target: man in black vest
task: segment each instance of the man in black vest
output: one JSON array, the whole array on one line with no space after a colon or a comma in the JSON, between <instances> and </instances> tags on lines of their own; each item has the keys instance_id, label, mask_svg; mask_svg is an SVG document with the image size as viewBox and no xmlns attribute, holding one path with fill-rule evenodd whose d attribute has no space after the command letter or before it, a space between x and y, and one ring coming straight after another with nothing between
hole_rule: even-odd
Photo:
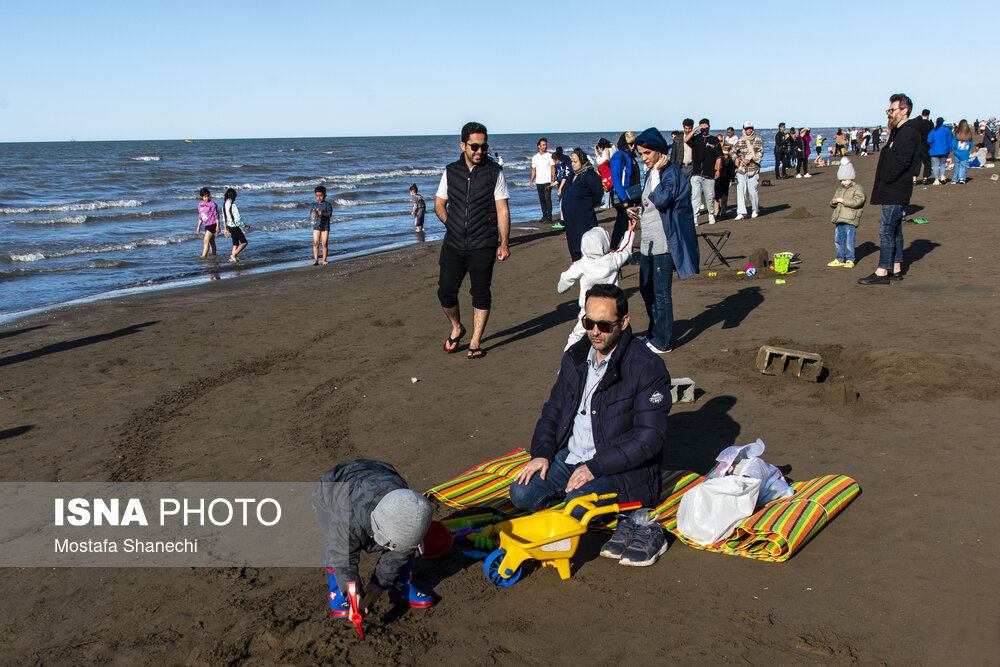
<instances>
[{"instance_id":1,"label":"man in black vest","mask_svg":"<svg viewBox=\"0 0 1000 667\"><path fill-rule=\"evenodd\" d=\"M468 351L468 358L477 359L486 355L480 344L491 309L491 283L494 264L509 257L508 241L510 225L508 202L509 196L502 169L489 158L486 127L479 123L471 122L463 126L460 146L463 152L457 161L447 165L435 197L435 212L446 228L439 261L440 268L438 298L452 326L451 334L442 348L448 353L455 353L466 330L461 321L458 294L465 275L470 274L470 291L474 313L473 331Z\"/></svg>"}]
</instances>

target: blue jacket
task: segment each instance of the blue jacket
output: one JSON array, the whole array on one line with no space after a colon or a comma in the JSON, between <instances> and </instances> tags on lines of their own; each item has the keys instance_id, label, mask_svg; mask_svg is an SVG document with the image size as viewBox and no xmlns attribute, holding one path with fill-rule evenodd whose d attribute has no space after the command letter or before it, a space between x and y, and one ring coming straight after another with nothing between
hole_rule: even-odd
<instances>
[{"instance_id":1,"label":"blue jacket","mask_svg":"<svg viewBox=\"0 0 1000 667\"><path fill-rule=\"evenodd\" d=\"M620 202L627 202L628 200L625 188L631 181L632 157L623 151L618 149L611 157L609 161L609 166L611 177L615 192Z\"/></svg>"},{"instance_id":2,"label":"blue jacket","mask_svg":"<svg viewBox=\"0 0 1000 667\"><path fill-rule=\"evenodd\" d=\"M964 148L960 146L959 140L953 134L952 141L952 149L956 160L968 160L971 152L971 148L973 144L971 140L960 143L964 144Z\"/></svg>"},{"instance_id":3,"label":"blue jacket","mask_svg":"<svg viewBox=\"0 0 1000 667\"><path fill-rule=\"evenodd\" d=\"M662 450L666 440L668 413L671 406L670 376L662 360L632 336L631 328L627 326L610 358L605 374L591 398L592 420L596 455L586 464L595 477L608 476L614 481L619 495L618 502L640 501L648 508L659 503ZM560 372L534 431L531 448L532 457L543 457L552 461L558 451L567 446L585 383L587 371L586 359L592 346L589 338L585 337L568 349L563 356Z\"/></svg>"},{"instance_id":4,"label":"blue jacket","mask_svg":"<svg viewBox=\"0 0 1000 667\"><path fill-rule=\"evenodd\" d=\"M927 138L929 149L928 154L931 156L946 156L951 152L954 136L950 128L942 123L941 127L931 130Z\"/></svg>"},{"instance_id":5,"label":"blue jacket","mask_svg":"<svg viewBox=\"0 0 1000 667\"><path fill-rule=\"evenodd\" d=\"M650 194L650 199L659 212L666 237L669 251L676 268L679 278L683 279L699 273L700 253L695 228L689 181L677 165L671 161L660 172L660 181ZM651 172L645 177L648 179Z\"/></svg>"}]
</instances>

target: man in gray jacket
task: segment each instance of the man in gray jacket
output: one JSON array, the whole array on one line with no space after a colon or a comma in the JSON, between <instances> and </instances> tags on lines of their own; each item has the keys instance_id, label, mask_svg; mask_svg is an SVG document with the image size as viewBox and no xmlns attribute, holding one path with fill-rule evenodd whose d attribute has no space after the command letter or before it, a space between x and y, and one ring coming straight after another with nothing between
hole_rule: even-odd
<instances>
[{"instance_id":1,"label":"man in gray jacket","mask_svg":"<svg viewBox=\"0 0 1000 667\"><path fill-rule=\"evenodd\" d=\"M346 595L349 583L354 582L360 596L362 590L358 568L361 549L371 553L381 552L370 582L364 590L371 603L387 589L392 600L418 609L433 606L434 598L418 590L411 582L413 558L431 522L432 510L429 502L419 493L408 488L405 481L389 463L360 459L337 465L322 476L314 488L312 496L317 518L326 537L326 568L329 586L329 602L334 617L348 618L350 607ZM363 598L359 607L364 610Z\"/></svg>"}]
</instances>

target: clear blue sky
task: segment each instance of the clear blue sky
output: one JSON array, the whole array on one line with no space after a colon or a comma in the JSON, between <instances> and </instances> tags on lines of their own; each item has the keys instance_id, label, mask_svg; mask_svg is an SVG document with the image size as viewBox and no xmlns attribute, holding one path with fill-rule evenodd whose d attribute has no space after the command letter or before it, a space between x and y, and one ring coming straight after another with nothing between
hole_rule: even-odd
<instances>
[{"instance_id":1,"label":"clear blue sky","mask_svg":"<svg viewBox=\"0 0 1000 667\"><path fill-rule=\"evenodd\" d=\"M451 134L470 118L486 123L492 133L577 131L678 126L682 118L708 116L716 127L751 120L759 127L773 127L781 119L793 125L830 126L883 122L888 95L901 90L948 121L1000 113L1000 69L996 64L997 12L984 18L972 3L910 2L665 2L407 2L373 0L344 2L82 2L6 1L0 9L0 141ZM989 54L972 54L977 43L988 45Z\"/></svg>"}]
</instances>

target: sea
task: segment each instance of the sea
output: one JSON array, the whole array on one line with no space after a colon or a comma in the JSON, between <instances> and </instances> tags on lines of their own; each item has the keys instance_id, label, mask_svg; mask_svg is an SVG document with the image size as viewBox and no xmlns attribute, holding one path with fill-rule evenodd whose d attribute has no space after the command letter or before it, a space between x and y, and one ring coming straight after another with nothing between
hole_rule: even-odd
<instances>
[{"instance_id":1,"label":"sea","mask_svg":"<svg viewBox=\"0 0 1000 667\"><path fill-rule=\"evenodd\" d=\"M316 186L325 185L333 210L330 238L330 261L441 239L445 229L433 213L434 197L444 166L460 156L459 136L417 136L256 139L0 143L0 323L59 306L214 280L232 280L244 275L312 264L312 234L309 216ZM530 161L540 134L490 135L490 153L500 153L510 192L511 223L516 227L529 227L541 216L536 191L529 187ZM242 220L252 228L239 264L228 263L231 240L217 235L218 256L201 260L202 236L196 233L198 190L207 186L221 209L225 189L236 188ZM584 147L590 155L600 136L615 142L619 132L548 133L549 149ZM424 234L414 233L408 188L415 183L428 204ZM759 130L766 148L765 170L771 167L774 130ZM829 137L834 132L824 128L817 132Z\"/></svg>"}]
</instances>

